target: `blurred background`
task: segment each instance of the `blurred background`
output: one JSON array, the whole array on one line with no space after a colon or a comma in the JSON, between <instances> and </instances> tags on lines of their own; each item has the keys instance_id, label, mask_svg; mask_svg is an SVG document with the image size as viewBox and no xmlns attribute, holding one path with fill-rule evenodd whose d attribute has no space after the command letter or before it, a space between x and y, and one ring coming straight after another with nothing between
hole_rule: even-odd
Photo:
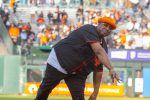
<instances>
[{"instance_id":1,"label":"blurred background","mask_svg":"<svg viewBox=\"0 0 150 100\"><path fill-rule=\"evenodd\" d=\"M112 85L110 81L107 68L104 71L103 78L101 87L99 95L101 96L144 97L150 97L150 85L149 87L150 79L150 36L150 0L0 0L0 94L25 94L29 95L36 94L39 84L42 80L44 74L45 66L48 55L51 50L52 46L59 41L64 38L72 31L80 27L85 24L90 24L97 25L97 17L108 16L116 19L117 23L117 29L112 32L114 33L110 36L105 38L108 44L109 50L108 54L112 64L120 75L121 81L117 86ZM68 95L68 88L64 85L64 81L62 80L61 84L54 90L53 95ZM86 96L91 94L93 90L91 85L92 81L92 73L88 77L85 92Z\"/></svg>"}]
</instances>

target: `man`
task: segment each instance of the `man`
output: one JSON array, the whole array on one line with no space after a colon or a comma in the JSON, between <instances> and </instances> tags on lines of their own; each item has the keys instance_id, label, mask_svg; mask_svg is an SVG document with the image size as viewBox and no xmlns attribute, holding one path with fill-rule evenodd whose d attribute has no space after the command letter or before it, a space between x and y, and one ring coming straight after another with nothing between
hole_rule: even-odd
<instances>
[{"instance_id":1,"label":"man","mask_svg":"<svg viewBox=\"0 0 150 100\"><path fill-rule=\"evenodd\" d=\"M103 17L98 19L98 23L100 23L96 26L90 25L85 25L74 31L70 33L70 35L56 44L51 51L47 61L47 67L45 72L45 76L42 82L38 91L38 93L35 100L47 100L49 94L59 83L62 79L64 79L70 91L73 100L84 100L84 93L85 83L87 76L90 72L94 71L93 80L94 90L92 94L89 99L90 100L96 100L97 95L99 91L100 82L101 82L103 68L102 65L103 63L107 69L108 69L113 83L115 83L120 80L118 76L111 65L109 60L107 56L107 46L104 37L110 35L112 30L116 28L116 24L115 20L108 17Z\"/></svg>"}]
</instances>

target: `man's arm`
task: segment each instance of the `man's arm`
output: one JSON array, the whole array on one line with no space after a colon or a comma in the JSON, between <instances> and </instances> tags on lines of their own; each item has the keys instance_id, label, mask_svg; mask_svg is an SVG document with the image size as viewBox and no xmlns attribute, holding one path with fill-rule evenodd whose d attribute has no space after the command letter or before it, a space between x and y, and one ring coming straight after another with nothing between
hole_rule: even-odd
<instances>
[{"instance_id":1,"label":"man's arm","mask_svg":"<svg viewBox=\"0 0 150 100\"><path fill-rule=\"evenodd\" d=\"M107 54L102 46L97 42L94 43L91 43L91 47L93 50L96 56L98 57L102 64L104 64L108 70L110 70L114 68L112 67L108 58Z\"/></svg>"},{"instance_id":2,"label":"man's arm","mask_svg":"<svg viewBox=\"0 0 150 100\"><path fill-rule=\"evenodd\" d=\"M92 49L93 50L95 54L101 62L101 63L105 65L105 66L109 71L110 77L111 75L112 82L116 84L117 81L119 81L119 77L118 76L114 70L114 68L112 67L107 55L107 54L103 48L99 43L100 42L94 42L96 43L92 43L90 44Z\"/></svg>"},{"instance_id":3,"label":"man's arm","mask_svg":"<svg viewBox=\"0 0 150 100\"><path fill-rule=\"evenodd\" d=\"M102 76L103 72L99 72L95 71L93 73L93 84L94 90L90 97L89 96L89 100L96 100L97 95L98 95L100 83L101 83Z\"/></svg>"}]
</instances>

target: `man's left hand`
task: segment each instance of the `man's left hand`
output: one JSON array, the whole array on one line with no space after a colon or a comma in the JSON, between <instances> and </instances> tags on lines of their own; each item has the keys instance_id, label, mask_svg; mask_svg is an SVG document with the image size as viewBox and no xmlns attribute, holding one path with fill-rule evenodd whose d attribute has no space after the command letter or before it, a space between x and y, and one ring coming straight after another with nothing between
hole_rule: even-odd
<instances>
[{"instance_id":1,"label":"man's left hand","mask_svg":"<svg viewBox=\"0 0 150 100\"><path fill-rule=\"evenodd\" d=\"M120 82L120 80L119 76L114 69L110 69L112 70L109 70L109 73L113 84L117 85L117 82Z\"/></svg>"}]
</instances>

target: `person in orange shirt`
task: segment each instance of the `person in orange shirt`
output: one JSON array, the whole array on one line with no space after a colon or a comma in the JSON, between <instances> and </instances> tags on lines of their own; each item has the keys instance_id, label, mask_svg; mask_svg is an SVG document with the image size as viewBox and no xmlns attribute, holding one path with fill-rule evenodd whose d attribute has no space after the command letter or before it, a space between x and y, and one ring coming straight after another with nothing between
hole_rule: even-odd
<instances>
[{"instance_id":1,"label":"person in orange shirt","mask_svg":"<svg viewBox=\"0 0 150 100\"><path fill-rule=\"evenodd\" d=\"M16 45L19 35L20 37L20 31L18 27L17 27L13 24L12 23L8 31L11 38L14 44L15 43Z\"/></svg>"},{"instance_id":2,"label":"person in orange shirt","mask_svg":"<svg viewBox=\"0 0 150 100\"><path fill-rule=\"evenodd\" d=\"M15 0L10 0L9 6L11 6L9 7L13 9L14 3L17 1Z\"/></svg>"}]
</instances>

